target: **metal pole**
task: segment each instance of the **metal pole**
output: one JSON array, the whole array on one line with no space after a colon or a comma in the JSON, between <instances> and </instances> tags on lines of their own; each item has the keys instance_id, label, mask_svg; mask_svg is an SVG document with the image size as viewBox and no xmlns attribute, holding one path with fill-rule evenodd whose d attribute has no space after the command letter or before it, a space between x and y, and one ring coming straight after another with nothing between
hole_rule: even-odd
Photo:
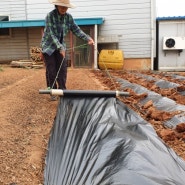
<instances>
[{"instance_id":1,"label":"metal pole","mask_svg":"<svg viewBox=\"0 0 185 185\"><path fill-rule=\"evenodd\" d=\"M39 90L39 94L47 94L59 96L74 97L81 97L79 96L86 97L112 97L125 96L129 96L129 93L128 92L116 91L105 91L89 90L66 90L56 89L52 89L50 90Z\"/></svg>"}]
</instances>

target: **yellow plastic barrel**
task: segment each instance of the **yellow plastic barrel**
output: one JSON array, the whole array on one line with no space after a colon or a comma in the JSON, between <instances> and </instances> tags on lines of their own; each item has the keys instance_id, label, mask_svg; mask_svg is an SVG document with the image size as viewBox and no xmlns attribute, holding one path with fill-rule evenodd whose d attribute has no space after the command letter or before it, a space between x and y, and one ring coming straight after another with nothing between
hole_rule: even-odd
<instances>
[{"instance_id":1,"label":"yellow plastic barrel","mask_svg":"<svg viewBox=\"0 0 185 185\"><path fill-rule=\"evenodd\" d=\"M98 67L101 69L123 69L124 55L122 50L101 50L100 55L99 53Z\"/></svg>"}]
</instances>

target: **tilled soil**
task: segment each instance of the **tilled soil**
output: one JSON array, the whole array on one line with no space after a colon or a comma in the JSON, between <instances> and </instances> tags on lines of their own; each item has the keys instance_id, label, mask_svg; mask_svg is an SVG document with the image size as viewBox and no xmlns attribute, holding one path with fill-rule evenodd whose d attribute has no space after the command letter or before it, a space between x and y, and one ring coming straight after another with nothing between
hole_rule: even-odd
<instances>
[{"instance_id":1,"label":"tilled soil","mask_svg":"<svg viewBox=\"0 0 185 185\"><path fill-rule=\"evenodd\" d=\"M50 101L49 95L41 95L38 93L39 89L45 89L45 69L33 69L13 68L6 66L2 66L0 72L0 105L1 109L0 118L1 122L0 127L0 141L1 145L0 150L0 184L5 185L39 185L43 184L43 178L44 162L50 131L57 111L58 101ZM119 84L112 78L108 75L111 75L126 79L133 83L137 83L146 87L175 101L180 104L185 105L183 95L179 94L179 90L170 89L170 94L167 89L164 94L161 88L156 87L152 82L148 83L144 78L138 77L134 71L130 72L122 71L117 72L113 71L109 72L97 70L96 71L85 69L70 69L69 67L68 71L67 88L70 89L113 90L118 89L122 90ZM179 124L178 127L172 129L164 127L163 122L165 119L169 119L177 113L175 112L171 113L156 110L151 101L144 106L138 108L138 101L148 94L136 94L129 89L124 90L130 92L131 96L126 98L121 98L119 99L133 109L145 119L152 124L157 133L164 141L170 147L185 160L185 123ZM162 73L155 74L148 71L146 75L151 75L161 79L162 77L175 83L181 83L171 79ZM185 85L183 80L182 84L178 85L183 89ZM185 76L182 72L180 75ZM145 74L146 72L139 72Z\"/></svg>"},{"instance_id":2,"label":"tilled soil","mask_svg":"<svg viewBox=\"0 0 185 185\"><path fill-rule=\"evenodd\" d=\"M160 138L180 156L185 160L185 122L180 123L174 128L165 127L164 122L171 119L176 115L181 115L185 118L185 109L181 111L175 111L169 112L156 109L152 101L148 101L146 104L141 106L140 103L141 100L147 97L147 93L137 94L130 89L123 89L120 84L116 81L114 77L123 79L135 84L141 85L147 89L155 92L176 102L176 104L185 105L185 96L181 94L182 91L185 92L185 83L184 76L185 78L185 73L182 72L177 74L183 77L183 80L175 79L170 76L174 73L156 73L148 71L149 72L143 71L103 71L99 72L94 71L99 80L105 85L111 89L116 89L122 91L128 91L131 96L126 98L119 98L132 109L134 110L141 116L151 124L152 124L157 133ZM155 85L154 81L149 81L145 78L140 74L152 76L156 78L157 81L162 79L168 82L178 83L178 87L174 88L160 88Z\"/></svg>"}]
</instances>

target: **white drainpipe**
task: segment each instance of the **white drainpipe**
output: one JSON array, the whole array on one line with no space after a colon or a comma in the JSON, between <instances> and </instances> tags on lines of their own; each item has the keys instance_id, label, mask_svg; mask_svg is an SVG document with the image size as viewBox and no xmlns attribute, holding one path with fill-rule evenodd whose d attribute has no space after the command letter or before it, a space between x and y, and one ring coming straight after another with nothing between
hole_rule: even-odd
<instances>
[{"instance_id":1,"label":"white drainpipe","mask_svg":"<svg viewBox=\"0 0 185 185\"><path fill-rule=\"evenodd\" d=\"M97 69L98 68L97 57L97 42L98 33L97 29L98 31L97 26L96 24L94 27L94 69Z\"/></svg>"},{"instance_id":2,"label":"white drainpipe","mask_svg":"<svg viewBox=\"0 0 185 185\"><path fill-rule=\"evenodd\" d=\"M154 58L154 14L153 16L154 12L153 9L154 11L154 4L155 0L151 0L151 70L153 70Z\"/></svg>"}]
</instances>

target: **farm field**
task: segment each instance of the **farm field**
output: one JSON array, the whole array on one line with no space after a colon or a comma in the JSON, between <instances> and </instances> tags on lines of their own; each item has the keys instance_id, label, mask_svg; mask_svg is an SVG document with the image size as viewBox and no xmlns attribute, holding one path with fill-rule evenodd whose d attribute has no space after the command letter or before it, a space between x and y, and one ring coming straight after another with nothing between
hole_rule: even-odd
<instances>
[{"instance_id":1,"label":"farm field","mask_svg":"<svg viewBox=\"0 0 185 185\"><path fill-rule=\"evenodd\" d=\"M1 122L0 129L1 154L0 155L0 184L5 185L43 185L43 178L44 162L47 149L47 145L50 133L57 109L58 101L50 101L49 95L42 95L38 93L40 89L45 89L45 69L36 69L14 68L7 66L2 66L0 72L0 105L1 109L0 118ZM177 73L143 71L108 71L81 69L69 69L68 70L67 89L95 90L115 90L126 91L130 93L130 97L120 97L119 99L151 124L160 138L170 147L185 161L185 97L185 72Z\"/></svg>"}]
</instances>

